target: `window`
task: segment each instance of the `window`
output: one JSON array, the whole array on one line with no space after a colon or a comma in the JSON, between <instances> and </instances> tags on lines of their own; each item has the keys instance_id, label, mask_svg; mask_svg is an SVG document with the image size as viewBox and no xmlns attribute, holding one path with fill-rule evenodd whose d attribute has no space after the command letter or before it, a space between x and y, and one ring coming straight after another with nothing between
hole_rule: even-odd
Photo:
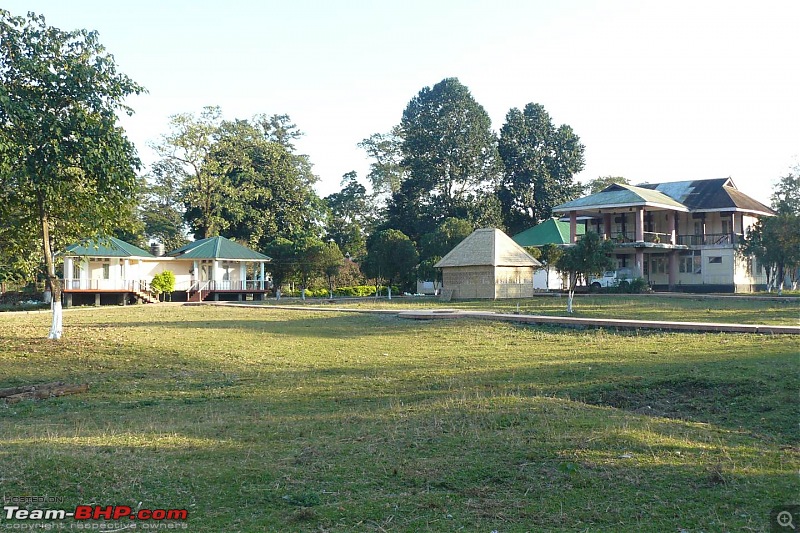
<instances>
[{"instance_id":1,"label":"window","mask_svg":"<svg viewBox=\"0 0 800 533\"><path fill-rule=\"evenodd\" d=\"M695 251L683 252L679 259L679 270L681 273L700 274L702 270L700 250Z\"/></svg>"},{"instance_id":2,"label":"window","mask_svg":"<svg viewBox=\"0 0 800 533\"><path fill-rule=\"evenodd\" d=\"M101 279L107 280L111 279L110 278L110 264L106 263L105 262L102 266L103 278Z\"/></svg>"},{"instance_id":3,"label":"window","mask_svg":"<svg viewBox=\"0 0 800 533\"><path fill-rule=\"evenodd\" d=\"M709 260L709 264L722 264L722 257L720 256L712 256L708 257Z\"/></svg>"}]
</instances>

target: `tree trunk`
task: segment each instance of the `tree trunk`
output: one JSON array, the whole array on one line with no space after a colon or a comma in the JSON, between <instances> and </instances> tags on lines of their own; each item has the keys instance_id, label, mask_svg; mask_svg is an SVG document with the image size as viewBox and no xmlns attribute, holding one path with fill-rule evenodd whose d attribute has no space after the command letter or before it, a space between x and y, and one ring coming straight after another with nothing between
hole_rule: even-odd
<instances>
[{"instance_id":1,"label":"tree trunk","mask_svg":"<svg viewBox=\"0 0 800 533\"><path fill-rule=\"evenodd\" d=\"M43 251L45 260L47 280L52 296L51 308L53 312L52 323L48 338L56 340L60 339L62 335L63 316L62 309L62 289L60 281L56 276L50 240L49 229L49 220L44 208L44 201L40 197L39 202L39 210L41 227L43 244Z\"/></svg>"},{"instance_id":2,"label":"tree trunk","mask_svg":"<svg viewBox=\"0 0 800 533\"><path fill-rule=\"evenodd\" d=\"M391 281L390 281L388 286L387 287L388 300L391 300Z\"/></svg>"},{"instance_id":3,"label":"tree trunk","mask_svg":"<svg viewBox=\"0 0 800 533\"><path fill-rule=\"evenodd\" d=\"M573 307L574 289L568 291L567 308L567 312L570 314L574 313L573 312Z\"/></svg>"}]
</instances>

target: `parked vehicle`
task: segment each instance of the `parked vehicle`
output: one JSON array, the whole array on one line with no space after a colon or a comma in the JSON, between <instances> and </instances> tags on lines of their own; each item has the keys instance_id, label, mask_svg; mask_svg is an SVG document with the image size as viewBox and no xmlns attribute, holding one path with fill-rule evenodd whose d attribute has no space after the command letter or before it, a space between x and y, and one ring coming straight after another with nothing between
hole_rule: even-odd
<instances>
[{"instance_id":1,"label":"parked vehicle","mask_svg":"<svg viewBox=\"0 0 800 533\"><path fill-rule=\"evenodd\" d=\"M604 287L616 287L627 288L634 279L632 269L628 268L621 268L617 270L605 271L602 276L591 276L589 283L590 290L598 290Z\"/></svg>"}]
</instances>

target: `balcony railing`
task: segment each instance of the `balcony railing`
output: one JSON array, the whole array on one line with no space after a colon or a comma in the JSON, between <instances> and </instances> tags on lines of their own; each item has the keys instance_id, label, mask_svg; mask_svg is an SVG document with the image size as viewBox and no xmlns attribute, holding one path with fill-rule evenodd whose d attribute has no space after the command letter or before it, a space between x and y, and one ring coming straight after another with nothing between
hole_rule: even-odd
<instances>
[{"instance_id":1,"label":"balcony railing","mask_svg":"<svg viewBox=\"0 0 800 533\"><path fill-rule=\"evenodd\" d=\"M265 286L264 282L260 280L238 280L234 281L228 280L218 280L216 281L211 280L200 282L195 281L191 285L187 282L183 284L176 285L176 290L187 290L192 291L196 290L200 283L203 285L203 290L213 291L216 290L241 291L260 290L264 290Z\"/></svg>"},{"instance_id":2,"label":"balcony railing","mask_svg":"<svg viewBox=\"0 0 800 533\"><path fill-rule=\"evenodd\" d=\"M140 291L144 292L148 290L148 284L147 280L96 279L61 279L63 289L65 290L120 291Z\"/></svg>"},{"instance_id":3,"label":"balcony railing","mask_svg":"<svg viewBox=\"0 0 800 533\"><path fill-rule=\"evenodd\" d=\"M731 233L721 233L717 234L695 235L678 235L678 244L692 246L710 245L713 246L728 246L737 244L741 242L742 236L741 234Z\"/></svg>"}]
</instances>

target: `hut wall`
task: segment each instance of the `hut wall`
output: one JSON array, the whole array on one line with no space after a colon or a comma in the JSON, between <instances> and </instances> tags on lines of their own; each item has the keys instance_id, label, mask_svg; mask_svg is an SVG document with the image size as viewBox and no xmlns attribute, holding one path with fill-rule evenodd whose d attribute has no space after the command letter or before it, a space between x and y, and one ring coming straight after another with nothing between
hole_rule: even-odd
<instances>
[{"instance_id":1,"label":"hut wall","mask_svg":"<svg viewBox=\"0 0 800 533\"><path fill-rule=\"evenodd\" d=\"M534 286L533 281L534 271L534 267L495 267L495 284L496 288L495 293L495 298L528 298L533 296L534 292Z\"/></svg>"},{"instance_id":2,"label":"hut wall","mask_svg":"<svg viewBox=\"0 0 800 533\"><path fill-rule=\"evenodd\" d=\"M489 266L467 266L465 267L447 267L443 268L443 289L452 290L452 299L495 299L495 291L493 267Z\"/></svg>"}]
</instances>

